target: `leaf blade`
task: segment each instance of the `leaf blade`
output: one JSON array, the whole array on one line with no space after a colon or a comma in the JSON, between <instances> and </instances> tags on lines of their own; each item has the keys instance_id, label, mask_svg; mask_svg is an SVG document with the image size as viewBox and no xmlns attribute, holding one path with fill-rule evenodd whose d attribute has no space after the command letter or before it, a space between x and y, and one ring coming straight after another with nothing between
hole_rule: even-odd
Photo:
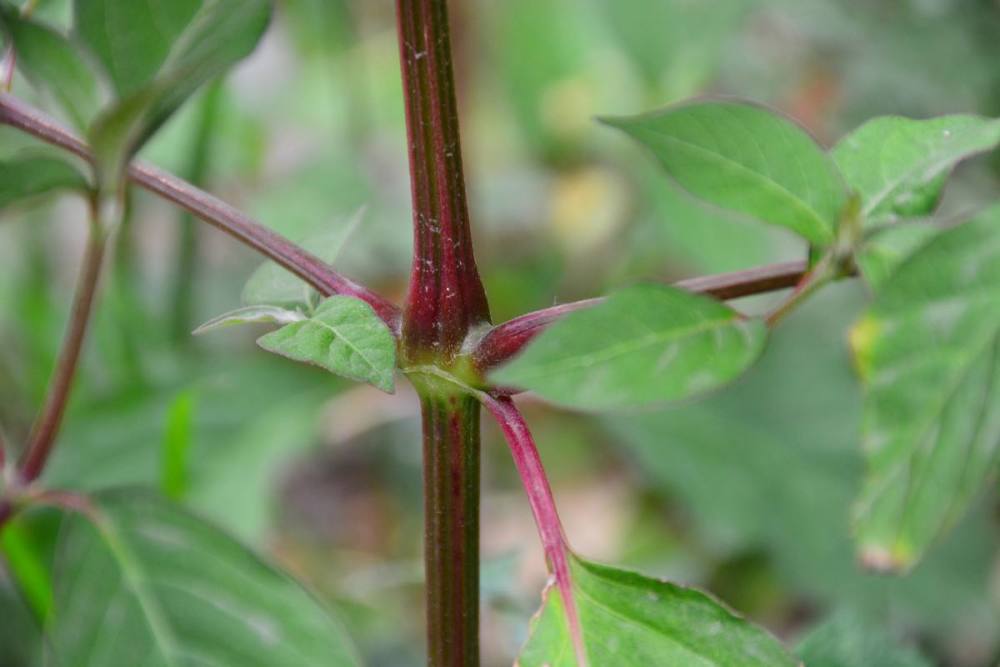
<instances>
[{"instance_id":1,"label":"leaf blade","mask_svg":"<svg viewBox=\"0 0 1000 667\"><path fill-rule=\"evenodd\" d=\"M975 154L991 150L1000 144L1000 120L968 115L953 115L925 120L915 120L903 117L889 116L872 119L839 141L831 151L833 158L852 187L862 194L863 202L862 212L868 225L890 222L903 218L930 214L937 205L948 173L957 163Z\"/></svg>"},{"instance_id":2,"label":"leaf blade","mask_svg":"<svg viewBox=\"0 0 1000 667\"><path fill-rule=\"evenodd\" d=\"M629 118L603 119L607 123L624 131L651 149L663 168L680 187L705 202L760 221L790 229L814 244L827 245L833 241L840 214L847 201L847 190L835 164L805 131L789 121L754 105L732 102L700 102L668 108L662 111Z\"/></svg>"},{"instance_id":3,"label":"leaf blade","mask_svg":"<svg viewBox=\"0 0 1000 667\"><path fill-rule=\"evenodd\" d=\"M628 664L658 666L689 664L752 667L794 667L796 663L778 641L701 591L574 558L572 563L574 591L589 659L592 665ZM518 662L523 667L576 667L558 591L550 588L542 608L532 623L531 634Z\"/></svg>"},{"instance_id":4,"label":"leaf blade","mask_svg":"<svg viewBox=\"0 0 1000 667\"><path fill-rule=\"evenodd\" d=\"M761 352L766 338L766 327L758 320L745 319L726 306L711 299L666 286L650 285L628 288L609 297L604 303L566 316L547 329L516 358L492 374L492 379L502 385L526 388L553 402L584 409L602 409L676 400L711 390L742 373Z\"/></svg>"},{"instance_id":5,"label":"leaf blade","mask_svg":"<svg viewBox=\"0 0 1000 667\"><path fill-rule=\"evenodd\" d=\"M865 388L863 438L868 464L867 479L855 510L855 530L862 560L874 570L907 570L917 561L932 541L960 515L995 466L1000 445L1000 296L1000 209L999 205L957 227L940 234L905 261L881 289L869 312L853 328L851 340L855 360Z\"/></svg>"},{"instance_id":6,"label":"leaf blade","mask_svg":"<svg viewBox=\"0 0 1000 667\"><path fill-rule=\"evenodd\" d=\"M80 516L70 517L60 546L56 585L56 607L50 634L58 665L90 664L99 667L124 667L138 664L172 666L190 664L194 659L261 667L277 664L327 664L346 667L360 664L337 622L297 584L212 526L148 494L117 491L100 494L94 498L94 524ZM109 624L115 625L115 632L106 631Z\"/></svg>"},{"instance_id":7,"label":"leaf blade","mask_svg":"<svg viewBox=\"0 0 1000 667\"><path fill-rule=\"evenodd\" d=\"M90 186L83 175L72 165L60 158L41 156L25 156L7 160L0 160L0 209L23 200L28 199L64 189L85 192Z\"/></svg>"},{"instance_id":8,"label":"leaf blade","mask_svg":"<svg viewBox=\"0 0 1000 667\"><path fill-rule=\"evenodd\" d=\"M323 301L310 318L288 324L260 338L257 343L264 349L291 359L315 365L353 380L367 382L388 393L394 392L394 372L396 361L395 340L393 334L367 303L351 297L333 296Z\"/></svg>"}]
</instances>

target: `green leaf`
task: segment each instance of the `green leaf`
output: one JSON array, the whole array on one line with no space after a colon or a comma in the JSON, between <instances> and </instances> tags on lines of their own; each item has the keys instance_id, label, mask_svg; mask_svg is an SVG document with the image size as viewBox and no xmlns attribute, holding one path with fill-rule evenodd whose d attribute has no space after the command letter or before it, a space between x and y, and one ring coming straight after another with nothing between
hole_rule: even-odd
<instances>
[{"instance_id":1,"label":"green leaf","mask_svg":"<svg viewBox=\"0 0 1000 667\"><path fill-rule=\"evenodd\" d=\"M53 594L48 565L33 542L29 532L20 520L16 519L0 528L0 552L25 601L29 604L38 619L48 619L51 611Z\"/></svg>"},{"instance_id":2,"label":"green leaf","mask_svg":"<svg viewBox=\"0 0 1000 667\"><path fill-rule=\"evenodd\" d=\"M728 307L712 299L667 286L636 286L616 293L597 306L569 314L544 331L518 357L491 375L496 383L532 390L553 402L584 409L605 409L681 399L713 389L738 376L757 358L763 348L768 331L760 320L746 319Z\"/></svg>"},{"instance_id":3,"label":"green leaf","mask_svg":"<svg viewBox=\"0 0 1000 667\"><path fill-rule=\"evenodd\" d=\"M168 503L150 495L131 492L111 492L94 497L91 521L77 514L68 518L55 565L55 612L48 630L56 665L64 666L88 665L95 667L176 666L202 664L272 667L276 665L309 665L352 666L360 664L341 627L315 599L287 577L218 529Z\"/></svg>"},{"instance_id":4,"label":"green leaf","mask_svg":"<svg viewBox=\"0 0 1000 667\"><path fill-rule=\"evenodd\" d=\"M873 290L878 290L906 258L936 234L941 229L929 221L917 221L906 224L895 225L882 230L863 243L855 255L855 261L861 274Z\"/></svg>"},{"instance_id":5,"label":"green leaf","mask_svg":"<svg viewBox=\"0 0 1000 667\"><path fill-rule=\"evenodd\" d=\"M250 277L244 287L242 295L243 302L247 304L296 305L309 304L315 294L315 290L299 278L273 261L267 261L258 267ZM299 245L331 265L340 254L345 244L364 218L365 207L361 207L345 224L330 224L325 231L302 240Z\"/></svg>"},{"instance_id":6,"label":"green leaf","mask_svg":"<svg viewBox=\"0 0 1000 667\"><path fill-rule=\"evenodd\" d=\"M685 190L707 203L771 224L788 228L817 246L829 245L834 239L840 215L847 201L847 189L833 161L804 130L788 120L758 106L734 102L696 102L634 117L603 119L607 123L621 129L650 149L672 179Z\"/></svg>"},{"instance_id":7,"label":"green leaf","mask_svg":"<svg viewBox=\"0 0 1000 667\"><path fill-rule=\"evenodd\" d=\"M975 154L993 149L1000 143L1000 120L967 115L955 115L926 120L915 120L899 117L884 117L873 119L842 139L830 152L849 184L861 194L863 201L862 212L867 225L894 222L900 218L922 216L931 213L937 204L949 172L958 162Z\"/></svg>"},{"instance_id":8,"label":"green leaf","mask_svg":"<svg viewBox=\"0 0 1000 667\"><path fill-rule=\"evenodd\" d=\"M393 334L367 303L351 297L335 296L325 299L309 318L289 324L260 338L257 343L264 349L291 359L315 365L352 380L367 382L388 393L394 392L394 373L396 360L395 341Z\"/></svg>"},{"instance_id":9,"label":"green leaf","mask_svg":"<svg viewBox=\"0 0 1000 667\"><path fill-rule=\"evenodd\" d=\"M700 591L574 558L572 562L574 594L590 665L594 667L609 665L642 665L647 666L698 665L721 667L794 667L798 664L771 635L750 623L708 595ZM558 588L550 586L546 591L543 607L532 623L531 635L517 663L523 667L576 667L576 662Z\"/></svg>"},{"instance_id":10,"label":"green leaf","mask_svg":"<svg viewBox=\"0 0 1000 667\"><path fill-rule=\"evenodd\" d=\"M53 95L79 129L84 129L97 110L99 102L98 83L94 75L86 65L77 47L63 35L48 27L21 16L19 10L0 5L0 27L10 35L16 50L18 66L35 86L45 89Z\"/></svg>"},{"instance_id":11,"label":"green leaf","mask_svg":"<svg viewBox=\"0 0 1000 667\"><path fill-rule=\"evenodd\" d=\"M220 315L202 324L194 330L193 335L200 335L223 328L236 325L254 323L269 323L288 324L306 319L305 315L297 311L271 306L247 306Z\"/></svg>"},{"instance_id":12,"label":"green leaf","mask_svg":"<svg viewBox=\"0 0 1000 667\"><path fill-rule=\"evenodd\" d=\"M63 189L85 191L90 187L82 174L72 165L60 158L41 156L17 157L10 160L0 160L0 209L22 200Z\"/></svg>"},{"instance_id":13,"label":"green leaf","mask_svg":"<svg viewBox=\"0 0 1000 667\"><path fill-rule=\"evenodd\" d=\"M861 618L853 614L839 613L811 631L801 642L797 651L807 667L931 667L931 663L925 659L915 650L901 646L891 636L870 620Z\"/></svg>"},{"instance_id":14,"label":"green leaf","mask_svg":"<svg viewBox=\"0 0 1000 667\"><path fill-rule=\"evenodd\" d=\"M182 500L190 487L190 452L194 435L195 394L191 389L180 392L171 403L167 411L161 451L160 486L164 495L173 500Z\"/></svg>"},{"instance_id":15,"label":"green leaf","mask_svg":"<svg viewBox=\"0 0 1000 667\"><path fill-rule=\"evenodd\" d=\"M100 169L102 182L116 179L128 158L160 127L179 106L203 84L217 77L252 51L266 28L270 15L270 3L266 0L186 0L166 4L149 0L75 0L75 28L81 38L103 64L115 86L119 100L100 115L89 130L90 142Z\"/></svg>"},{"instance_id":16,"label":"green leaf","mask_svg":"<svg viewBox=\"0 0 1000 667\"><path fill-rule=\"evenodd\" d=\"M1000 205L965 223L942 233L910 257L881 288L872 307L852 329L851 340L857 366L865 388L863 435L869 473L856 510L855 527L862 560L874 569L905 570L917 560L934 538L963 512L994 467L1000 442Z\"/></svg>"}]
</instances>

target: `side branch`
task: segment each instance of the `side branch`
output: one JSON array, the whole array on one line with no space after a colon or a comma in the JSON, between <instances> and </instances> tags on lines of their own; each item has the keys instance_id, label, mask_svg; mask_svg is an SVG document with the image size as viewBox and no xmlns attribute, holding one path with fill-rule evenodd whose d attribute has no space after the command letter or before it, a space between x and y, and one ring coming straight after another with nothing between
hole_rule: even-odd
<instances>
[{"instance_id":1,"label":"side branch","mask_svg":"<svg viewBox=\"0 0 1000 667\"><path fill-rule=\"evenodd\" d=\"M182 207L194 215L254 249L296 275L326 296L337 294L355 297L368 303L383 320L398 334L400 323L400 311L393 303L365 287L339 274L320 259L226 203L183 180L155 167L135 162L128 168L129 179L147 190ZM16 128L89 161L93 159L86 145L71 132L41 112L23 103L11 95L0 93L0 122Z\"/></svg>"},{"instance_id":2,"label":"side branch","mask_svg":"<svg viewBox=\"0 0 1000 667\"><path fill-rule=\"evenodd\" d=\"M68 327L44 403L32 429L19 471L20 481L24 483L33 482L41 473L50 455L65 411L91 314L102 264L106 242L104 233L96 217L97 202L92 201L92 222L69 319Z\"/></svg>"},{"instance_id":3,"label":"side branch","mask_svg":"<svg viewBox=\"0 0 1000 667\"><path fill-rule=\"evenodd\" d=\"M796 287L809 269L805 261L793 261L763 266L747 270L687 279L674 283L675 287L725 300ZM569 313L595 306L605 299L598 297L559 305L525 314L495 327L481 340L474 353L476 367L484 371L502 363L517 354L536 336L552 323Z\"/></svg>"},{"instance_id":4,"label":"side branch","mask_svg":"<svg viewBox=\"0 0 1000 667\"><path fill-rule=\"evenodd\" d=\"M588 664L578 612L575 601L570 568L570 552L547 477L532 436L522 415L509 397L494 398L488 394L478 393L478 397L499 423L510 448L514 462L526 491L550 569L555 579L564 607L578 665L584 667Z\"/></svg>"}]
</instances>

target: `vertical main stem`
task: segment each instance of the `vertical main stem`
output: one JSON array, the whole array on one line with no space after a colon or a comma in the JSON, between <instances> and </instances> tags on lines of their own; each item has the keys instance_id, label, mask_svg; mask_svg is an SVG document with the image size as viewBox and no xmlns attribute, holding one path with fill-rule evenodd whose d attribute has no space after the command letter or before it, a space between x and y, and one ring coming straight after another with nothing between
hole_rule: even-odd
<instances>
[{"instance_id":1,"label":"vertical main stem","mask_svg":"<svg viewBox=\"0 0 1000 667\"><path fill-rule=\"evenodd\" d=\"M425 550L428 664L434 667L473 667L479 664L479 474L480 454L479 429L480 413L478 403L471 397L457 394L448 396L426 396L422 399L425 512Z\"/></svg>"},{"instance_id":2,"label":"vertical main stem","mask_svg":"<svg viewBox=\"0 0 1000 667\"><path fill-rule=\"evenodd\" d=\"M418 357L451 361L458 352L470 329L490 320L488 306L474 257L464 183L457 108L454 90L446 0L397 0L400 53L409 143L409 155L414 223L414 259L403 325L404 357L413 362Z\"/></svg>"},{"instance_id":3,"label":"vertical main stem","mask_svg":"<svg viewBox=\"0 0 1000 667\"><path fill-rule=\"evenodd\" d=\"M466 199L454 83L446 0L397 0L397 21L408 138L408 150L413 205L414 251L411 279L403 316L400 356L404 366L430 365L457 375L472 367L462 346L471 330L489 322L488 304L475 262ZM469 396L441 383L414 381L422 402L425 490L425 544L428 664L432 667L477 667L479 663L479 421L479 404Z\"/></svg>"}]
</instances>

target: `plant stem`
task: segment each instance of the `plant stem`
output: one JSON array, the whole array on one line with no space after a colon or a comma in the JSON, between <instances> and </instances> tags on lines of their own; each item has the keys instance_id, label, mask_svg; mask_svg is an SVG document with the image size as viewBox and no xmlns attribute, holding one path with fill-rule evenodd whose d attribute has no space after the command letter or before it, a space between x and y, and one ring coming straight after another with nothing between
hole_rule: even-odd
<instances>
[{"instance_id":1,"label":"plant stem","mask_svg":"<svg viewBox=\"0 0 1000 667\"><path fill-rule=\"evenodd\" d=\"M340 294L354 297L369 303L378 315L398 334L400 325L400 310L387 299L339 274L321 260L223 201L164 171L148 165L133 163L128 170L130 180L153 193L176 204L272 260L299 277L326 296ZM72 133L44 114L34 109L8 94L0 93L0 123L10 125L89 161L93 159L85 144Z\"/></svg>"},{"instance_id":2,"label":"plant stem","mask_svg":"<svg viewBox=\"0 0 1000 667\"><path fill-rule=\"evenodd\" d=\"M578 667L587 667L587 657L572 584L570 565L571 553L565 537L550 486L536 446L524 418L509 397L494 397L487 394L479 394L480 399L497 420L503 431L526 492L538 529L550 570L555 577L557 587L563 602Z\"/></svg>"},{"instance_id":3,"label":"plant stem","mask_svg":"<svg viewBox=\"0 0 1000 667\"><path fill-rule=\"evenodd\" d=\"M403 327L404 355L409 361L428 353L442 360L451 361L458 352L470 329L489 322L488 305L474 257L466 200L451 58L446 0L397 0L397 22L409 144L409 155L414 223L414 257Z\"/></svg>"},{"instance_id":4,"label":"plant stem","mask_svg":"<svg viewBox=\"0 0 1000 667\"><path fill-rule=\"evenodd\" d=\"M173 288L171 299L172 337L176 344L189 340L193 322L195 276L197 269L197 230L194 217L186 211L180 219L181 230L178 237ZM193 185L201 187L205 185L209 164L210 149L217 124L223 89L222 81L216 81L210 86L201 102L198 124L195 134L186 176Z\"/></svg>"},{"instance_id":5,"label":"plant stem","mask_svg":"<svg viewBox=\"0 0 1000 667\"><path fill-rule=\"evenodd\" d=\"M479 433L480 411L478 402L470 396L457 392L448 396L422 396L425 515L425 554L428 664L434 667L471 667L479 664L479 546L480 438Z\"/></svg>"},{"instance_id":6,"label":"plant stem","mask_svg":"<svg viewBox=\"0 0 1000 667\"><path fill-rule=\"evenodd\" d=\"M598 305L605 299L598 297L559 305L525 314L495 327L479 342L473 354L475 367L482 372L494 367L513 357L529 342L555 321L569 313ZM741 271L687 279L674 283L675 287L725 300L753 295L793 287L799 283L807 271L806 261L793 261L758 267Z\"/></svg>"},{"instance_id":7,"label":"plant stem","mask_svg":"<svg viewBox=\"0 0 1000 667\"><path fill-rule=\"evenodd\" d=\"M78 364L85 336L92 311L106 243L105 235L100 222L97 198L93 196L90 201L91 224L69 319L68 327L45 400L29 436L28 444L20 464L21 482L28 483L34 481L41 473L49 457L61 424Z\"/></svg>"},{"instance_id":8,"label":"plant stem","mask_svg":"<svg viewBox=\"0 0 1000 667\"><path fill-rule=\"evenodd\" d=\"M408 149L413 207L414 251L411 278L403 316L401 350L404 367L423 364L458 373L463 345L471 330L489 323L488 304L475 262L466 199L451 57L446 0L397 0L397 22L408 137ZM479 405L471 396L455 387L432 381L413 381L422 403L424 441L425 545L428 663L432 667L476 667L479 663L479 428Z\"/></svg>"}]
</instances>

